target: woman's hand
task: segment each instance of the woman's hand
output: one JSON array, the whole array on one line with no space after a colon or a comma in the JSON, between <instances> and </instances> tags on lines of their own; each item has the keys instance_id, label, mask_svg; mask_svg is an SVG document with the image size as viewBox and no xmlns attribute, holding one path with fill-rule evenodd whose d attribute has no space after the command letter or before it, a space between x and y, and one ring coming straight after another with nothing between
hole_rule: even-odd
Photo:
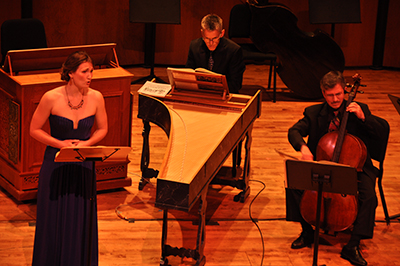
<instances>
[{"instance_id":1,"label":"woman's hand","mask_svg":"<svg viewBox=\"0 0 400 266\"><path fill-rule=\"evenodd\" d=\"M74 147L78 146L81 141L78 139L65 139L67 140L60 141L60 148L67 147Z\"/></svg>"},{"instance_id":2,"label":"woman's hand","mask_svg":"<svg viewBox=\"0 0 400 266\"><path fill-rule=\"evenodd\" d=\"M86 147L91 145L87 142L89 141L80 140L77 144L76 146L81 147Z\"/></svg>"}]
</instances>

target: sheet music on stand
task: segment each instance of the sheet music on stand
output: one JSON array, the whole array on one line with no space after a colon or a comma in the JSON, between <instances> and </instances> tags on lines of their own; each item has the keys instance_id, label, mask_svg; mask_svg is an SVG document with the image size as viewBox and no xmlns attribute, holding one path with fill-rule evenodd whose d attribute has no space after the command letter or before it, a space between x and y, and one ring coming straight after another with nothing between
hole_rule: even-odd
<instances>
[{"instance_id":1,"label":"sheet music on stand","mask_svg":"<svg viewBox=\"0 0 400 266\"><path fill-rule=\"evenodd\" d=\"M220 74L201 68L196 69L184 68L167 68L167 72L170 84L172 88L171 93L173 95L182 95L184 96L189 95L201 97L212 98L223 100L226 100L230 98L229 91L225 75Z\"/></svg>"},{"instance_id":2,"label":"sheet music on stand","mask_svg":"<svg viewBox=\"0 0 400 266\"><path fill-rule=\"evenodd\" d=\"M165 97L171 90L171 85L169 84L146 81L146 82L138 91L138 93L140 93L156 97Z\"/></svg>"},{"instance_id":3,"label":"sheet music on stand","mask_svg":"<svg viewBox=\"0 0 400 266\"><path fill-rule=\"evenodd\" d=\"M170 84L164 84L151 82L147 82L137 91L141 94L151 96L160 99L161 101L182 103L189 104L203 105L208 107L227 108L233 111L242 111L247 105L251 97L247 95L239 94L230 94L225 75L220 74L201 68L196 69L186 68L167 68L167 72Z\"/></svg>"}]
</instances>

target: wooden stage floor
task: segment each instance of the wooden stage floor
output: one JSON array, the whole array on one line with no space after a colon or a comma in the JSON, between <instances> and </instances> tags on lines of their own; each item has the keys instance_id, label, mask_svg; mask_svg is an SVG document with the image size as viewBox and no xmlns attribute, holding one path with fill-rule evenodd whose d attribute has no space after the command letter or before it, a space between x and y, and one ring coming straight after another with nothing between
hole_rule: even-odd
<instances>
[{"instance_id":1,"label":"wooden stage floor","mask_svg":"<svg viewBox=\"0 0 400 266\"><path fill-rule=\"evenodd\" d=\"M277 103L271 103L272 91L264 93L262 107L262 116L254 123L251 157L251 192L245 203L234 202L233 198L239 191L233 188L214 185L209 188L207 215L211 222L206 228L206 244L205 249L206 265L253 265L291 265L295 266L312 265L313 257L313 249L291 250L290 245L300 232L300 225L285 221L285 204L284 183L285 177L284 158L279 155L276 150L299 157L287 141L287 129L300 118L305 107L316 101L303 101L292 97L282 82L278 80ZM132 85L133 98L132 151L129 156L129 176L132 180L132 187L99 193L98 197L99 261L100 266L123 265L159 265L161 253L162 211L154 207L156 180L152 179L141 192L137 189L140 176L140 159L142 140L142 122L137 117L137 91L140 85ZM368 86L363 89L365 94L358 94L356 100L367 103L374 114L386 119L391 127L391 131L384 168L383 186L390 216L400 213L400 117L387 95L390 94L400 96L400 72L388 70L350 69L343 72L347 78L358 72L363 76L362 83ZM36 215L36 201L17 202L4 190L0 188L0 266L20 266L31 265ZM377 190L379 206L376 211L376 223L374 239L362 241L361 249L369 265L379 266L400 265L400 222L394 218L389 226L383 221L384 215L378 190ZM168 244L174 246L195 248L197 226L192 224L197 218L195 209L191 214L172 210L169 215ZM325 241L319 247L318 265L351 265L345 260L341 259L339 254L343 245L348 241L350 234L347 230L336 235L320 235ZM268 67L260 65L248 65L244 77L243 93L248 93L267 86ZM151 151L151 167L156 169L160 166L166 148L167 138L162 130L153 125L150 137ZM193 260L176 257L169 257L169 264L174 265L194 265ZM127 69L135 74L134 80L148 74L151 70L136 67ZM155 74L166 81L165 68L156 68ZM250 216L257 222L252 222Z\"/></svg>"}]
</instances>

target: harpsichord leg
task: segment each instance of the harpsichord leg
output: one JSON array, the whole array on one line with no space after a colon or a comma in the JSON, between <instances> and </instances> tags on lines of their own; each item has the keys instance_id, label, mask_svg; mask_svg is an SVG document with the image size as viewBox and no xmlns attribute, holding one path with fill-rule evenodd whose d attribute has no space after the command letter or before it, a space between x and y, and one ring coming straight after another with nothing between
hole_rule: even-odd
<instances>
[{"instance_id":1,"label":"harpsichord leg","mask_svg":"<svg viewBox=\"0 0 400 266\"><path fill-rule=\"evenodd\" d=\"M169 210L165 209L163 211L163 216L162 235L161 244L162 256L160 262L160 266L168 265L168 259L166 258L169 254L168 250L169 246L167 245L166 244L167 237L168 221L168 211Z\"/></svg>"},{"instance_id":2,"label":"harpsichord leg","mask_svg":"<svg viewBox=\"0 0 400 266\"><path fill-rule=\"evenodd\" d=\"M207 202L206 199L208 189L204 189L206 190L201 194L199 210L199 218L198 233L197 238L196 249L198 256L196 266L205 265L205 263L206 259L204 255L205 239L205 235L206 215Z\"/></svg>"},{"instance_id":3,"label":"harpsichord leg","mask_svg":"<svg viewBox=\"0 0 400 266\"><path fill-rule=\"evenodd\" d=\"M206 259L204 255L205 239L206 212L207 203L206 201L207 189L201 193L198 215L199 213L199 220L197 238L196 245L196 249L188 249L183 247L179 248L170 246L166 244L167 236L168 210L164 209L163 217L162 236L162 256L160 262L160 266L168 265L168 261L167 257L172 255L173 256L178 256L182 258L193 258L196 262L195 266L201 266L205 265Z\"/></svg>"},{"instance_id":4,"label":"harpsichord leg","mask_svg":"<svg viewBox=\"0 0 400 266\"><path fill-rule=\"evenodd\" d=\"M239 201L243 203L250 193L249 179L250 171L250 151L252 139L251 133L252 131L252 124L249 129L246 133L245 150L245 157L243 170L242 179L240 180L241 184L242 191L237 195L234 197L234 201Z\"/></svg>"},{"instance_id":5,"label":"harpsichord leg","mask_svg":"<svg viewBox=\"0 0 400 266\"><path fill-rule=\"evenodd\" d=\"M151 127L149 122L144 120L143 121L143 130L142 132L143 142L141 159L141 163L140 167L142 174L142 176L139 182L139 190L142 190L146 184L147 183L148 183L150 178L157 177L158 173L158 170L153 170L155 169L148 168L150 161L149 140L149 136Z\"/></svg>"},{"instance_id":6,"label":"harpsichord leg","mask_svg":"<svg viewBox=\"0 0 400 266\"><path fill-rule=\"evenodd\" d=\"M241 163L241 156L242 142L244 141L240 140L238 144L235 148L232 153L233 164L232 165L232 177L236 177L237 171L237 167L240 167Z\"/></svg>"}]
</instances>

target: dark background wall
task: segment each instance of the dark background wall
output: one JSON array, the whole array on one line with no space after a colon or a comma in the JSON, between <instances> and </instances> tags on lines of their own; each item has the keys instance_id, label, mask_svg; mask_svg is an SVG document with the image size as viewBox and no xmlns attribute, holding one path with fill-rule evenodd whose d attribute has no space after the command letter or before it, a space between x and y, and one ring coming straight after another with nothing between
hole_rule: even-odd
<instances>
[{"instance_id":1,"label":"dark background wall","mask_svg":"<svg viewBox=\"0 0 400 266\"><path fill-rule=\"evenodd\" d=\"M129 19L129 0L85 0L60 0L56 1L42 0L32 0L10 1L0 1L0 23L6 20L21 17L21 6L25 6L26 2L31 3L32 17L40 19L44 23L49 47L116 42L117 46L117 54L121 65L143 64L144 60L144 45L145 27L143 23L131 23ZM166 65L181 65L185 64L189 44L191 40L200 36L200 21L203 16L209 13L218 13L224 20L226 30L228 26L230 9L236 4L241 3L241 0L181 0L181 24L157 24L156 29L156 44L155 63ZM360 0L361 10L361 23L353 24L336 24L335 31L335 40L343 50L346 61L346 66L371 66L373 62L376 20L379 0ZM390 0L386 31L384 35L384 52L382 60L382 66L400 68L400 53L398 48L400 44L400 1ZM276 0L289 7L298 19L298 27L304 31L313 31L318 28L330 33L331 29L331 24L310 24L309 17L309 5L308 0Z\"/></svg>"}]
</instances>

